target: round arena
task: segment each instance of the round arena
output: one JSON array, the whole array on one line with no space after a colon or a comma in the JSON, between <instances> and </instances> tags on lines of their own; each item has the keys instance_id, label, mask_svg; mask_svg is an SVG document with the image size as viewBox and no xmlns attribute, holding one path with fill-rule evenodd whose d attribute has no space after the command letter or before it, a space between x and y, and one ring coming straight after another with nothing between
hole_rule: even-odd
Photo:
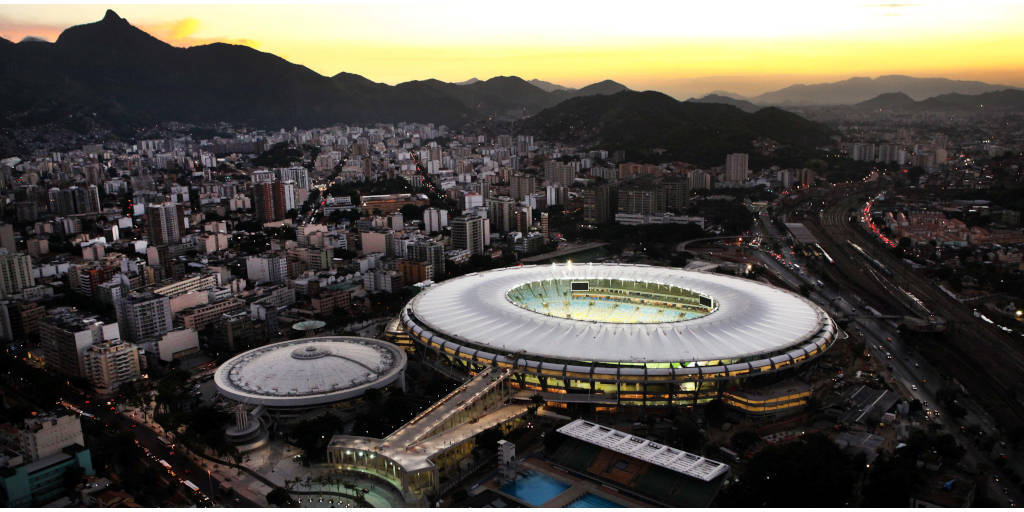
<instances>
[{"instance_id":1,"label":"round arena","mask_svg":"<svg viewBox=\"0 0 1024 512\"><path fill-rule=\"evenodd\" d=\"M837 339L840 330L824 310L799 295L755 281L723 275L644 265L571 264L512 267L467 275L428 287L409 302L400 315L401 326L423 351L471 372L493 365L513 370L515 386L540 392L547 401L636 406L693 405L720 397L729 387L752 377L792 370L823 354Z\"/></svg>"},{"instance_id":2,"label":"round arena","mask_svg":"<svg viewBox=\"0 0 1024 512\"><path fill-rule=\"evenodd\" d=\"M264 406L270 413L279 419L295 418L325 408L345 408L369 390L383 388L394 384L404 388L404 372L408 361L404 351L389 343L370 338L331 336L298 339L267 345L242 353L228 360L217 369L213 378L219 394L239 403Z\"/></svg>"}]
</instances>

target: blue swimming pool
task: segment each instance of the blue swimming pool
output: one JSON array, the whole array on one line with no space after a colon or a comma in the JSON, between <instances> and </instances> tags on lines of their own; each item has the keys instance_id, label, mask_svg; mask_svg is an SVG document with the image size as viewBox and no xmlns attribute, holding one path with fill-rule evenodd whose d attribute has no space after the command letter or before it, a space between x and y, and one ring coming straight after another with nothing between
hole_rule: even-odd
<instances>
[{"instance_id":1,"label":"blue swimming pool","mask_svg":"<svg viewBox=\"0 0 1024 512\"><path fill-rule=\"evenodd\" d=\"M570 487L570 485L562 481L537 472L531 472L523 476L519 476L514 481L507 483L500 488L503 492L521 499L534 506L540 506L557 496Z\"/></svg>"},{"instance_id":2,"label":"blue swimming pool","mask_svg":"<svg viewBox=\"0 0 1024 512\"><path fill-rule=\"evenodd\" d=\"M625 508L625 506L591 493L585 493L566 507L569 508Z\"/></svg>"}]
</instances>

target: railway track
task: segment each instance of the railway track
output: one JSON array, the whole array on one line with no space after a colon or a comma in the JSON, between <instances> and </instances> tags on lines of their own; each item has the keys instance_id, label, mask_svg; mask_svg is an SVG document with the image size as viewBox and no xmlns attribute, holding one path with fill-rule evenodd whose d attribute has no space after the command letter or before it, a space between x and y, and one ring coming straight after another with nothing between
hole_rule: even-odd
<instances>
[{"instance_id":1,"label":"railway track","mask_svg":"<svg viewBox=\"0 0 1024 512\"><path fill-rule=\"evenodd\" d=\"M946 375L955 376L972 394L978 403L1005 428L1024 425L1024 408L1017 398L1024 369L1024 351L1018 342L992 326L979 322L967 307L949 297L934 284L905 266L898 258L878 248L876 242L860 229L847 223L848 213L857 203L856 198L838 201L809 223L813 233L834 257L836 269L830 277L869 297L899 311L906 311L913 315L920 315L897 297L901 287L916 296L931 312L946 319L948 327L945 339L953 341L931 349L926 356ZM891 279L874 272L870 277L862 272L862 266L846 242L852 240L894 272Z\"/></svg>"}]
</instances>

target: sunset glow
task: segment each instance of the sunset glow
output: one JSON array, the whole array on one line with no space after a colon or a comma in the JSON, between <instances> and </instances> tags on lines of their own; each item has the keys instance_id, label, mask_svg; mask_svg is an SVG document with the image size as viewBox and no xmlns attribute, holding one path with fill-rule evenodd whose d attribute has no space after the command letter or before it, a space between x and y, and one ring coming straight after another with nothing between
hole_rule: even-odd
<instances>
[{"instance_id":1,"label":"sunset glow","mask_svg":"<svg viewBox=\"0 0 1024 512\"><path fill-rule=\"evenodd\" d=\"M219 41L245 45L278 55L328 76L345 71L390 84L429 77L449 81L505 75L544 79L571 87L610 78L636 89L657 89L682 97L721 88L742 94L755 94L800 81L821 81L895 73L1024 85L1024 6L1007 2L972 2L969 10L960 2L878 3L858 1L819 2L799 1L767 2L523 2L479 5L473 2L417 3L392 1L368 3L277 5L0 5L0 35L16 42L30 36L52 41L68 26L99 20L109 7L136 26L175 46L190 46Z\"/></svg>"}]
</instances>

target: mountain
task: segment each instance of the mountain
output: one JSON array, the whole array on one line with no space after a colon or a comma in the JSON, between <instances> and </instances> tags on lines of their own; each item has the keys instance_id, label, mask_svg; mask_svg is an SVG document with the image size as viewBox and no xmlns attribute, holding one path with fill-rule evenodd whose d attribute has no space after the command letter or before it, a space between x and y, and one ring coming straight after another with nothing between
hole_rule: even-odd
<instances>
[{"instance_id":1,"label":"mountain","mask_svg":"<svg viewBox=\"0 0 1024 512\"><path fill-rule=\"evenodd\" d=\"M343 72L329 78L273 55L244 46L217 43L186 48L174 47L131 25L110 9L101 21L67 28L55 42L0 42L0 127L30 125L85 118L116 126L144 124L159 121L205 122L222 121L263 127L322 126L331 124L412 121L457 125L479 119L520 119L571 97L616 89L604 82L575 91L546 91L517 77L500 77L458 85L435 80L409 81L395 86L374 82L358 75Z\"/></svg>"},{"instance_id":2,"label":"mountain","mask_svg":"<svg viewBox=\"0 0 1024 512\"><path fill-rule=\"evenodd\" d=\"M455 85L470 85L481 81L477 77L473 77L469 79L461 82L455 82Z\"/></svg>"},{"instance_id":3,"label":"mountain","mask_svg":"<svg viewBox=\"0 0 1024 512\"><path fill-rule=\"evenodd\" d=\"M936 96L916 103L916 108L923 110L943 110L947 111L958 110L1013 110L1020 111L1024 110L1024 90L1018 89L1007 89L999 91L989 92L976 95L967 95L954 93Z\"/></svg>"},{"instance_id":4,"label":"mountain","mask_svg":"<svg viewBox=\"0 0 1024 512\"><path fill-rule=\"evenodd\" d=\"M721 165L724 154L739 151L751 151L751 140L761 137L771 138L782 144L810 146L828 141L829 130L823 126L777 108L765 108L753 113L747 113L734 106L717 103L681 102L661 93L650 91L645 92L623 91L612 95L588 96L570 99L517 123L517 130L545 138L574 144L599 146L614 150L626 150L632 154L649 153L654 147L666 150L660 158L685 160L699 165Z\"/></svg>"},{"instance_id":5,"label":"mountain","mask_svg":"<svg viewBox=\"0 0 1024 512\"><path fill-rule=\"evenodd\" d=\"M630 90L622 84L609 79L589 85L575 91L574 96L603 95L607 95Z\"/></svg>"},{"instance_id":6,"label":"mountain","mask_svg":"<svg viewBox=\"0 0 1024 512\"><path fill-rule=\"evenodd\" d=\"M708 103L715 103L731 105L749 113L755 112L762 108L747 101L727 96L715 94L709 94L699 99L695 98L688 99L687 102Z\"/></svg>"},{"instance_id":7,"label":"mountain","mask_svg":"<svg viewBox=\"0 0 1024 512\"><path fill-rule=\"evenodd\" d=\"M996 85L973 81L961 81L942 78L919 78L901 75L888 75L875 78L857 77L837 82L808 85L798 84L752 98L753 103L764 105L851 105L862 102L886 93L901 92L916 100L920 100L939 95L952 93L967 94L977 94L1012 88L1008 86Z\"/></svg>"},{"instance_id":8,"label":"mountain","mask_svg":"<svg viewBox=\"0 0 1024 512\"><path fill-rule=\"evenodd\" d=\"M901 92L896 92L892 93L885 93L877 96L869 100L858 103L853 107L860 109L875 110L887 110L904 109L914 105L916 102L909 96Z\"/></svg>"},{"instance_id":9,"label":"mountain","mask_svg":"<svg viewBox=\"0 0 1024 512\"><path fill-rule=\"evenodd\" d=\"M856 104L854 108L865 111L890 110L924 112L973 111L988 110L992 111L1011 110L1019 111L1024 109L1024 90L1014 89L1003 90L972 95L954 93L935 96L921 101L916 101L902 93L889 93L880 95L867 101Z\"/></svg>"},{"instance_id":10,"label":"mountain","mask_svg":"<svg viewBox=\"0 0 1024 512\"><path fill-rule=\"evenodd\" d=\"M558 91L567 91L574 89L567 87L549 82L537 79L531 79L529 82L530 84L543 90L547 92Z\"/></svg>"}]
</instances>

